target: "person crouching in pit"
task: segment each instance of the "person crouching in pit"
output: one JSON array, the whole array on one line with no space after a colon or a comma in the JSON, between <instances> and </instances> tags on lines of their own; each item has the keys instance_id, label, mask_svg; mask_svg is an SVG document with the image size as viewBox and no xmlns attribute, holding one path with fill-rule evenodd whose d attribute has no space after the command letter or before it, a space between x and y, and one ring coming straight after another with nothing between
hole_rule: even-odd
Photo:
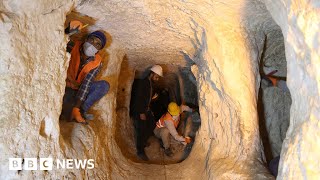
<instances>
[{"instance_id":1,"label":"person crouching in pit","mask_svg":"<svg viewBox=\"0 0 320 180\"><path fill-rule=\"evenodd\" d=\"M185 145L191 142L191 138L189 137L184 137L178 134L177 130L175 129L178 127L180 120L180 115L183 111L187 111L192 112L191 108L185 105L181 105L180 107L174 102L170 102L168 106L168 111L160 118L156 124L156 128L154 129L154 133L156 137L161 139L163 143L163 145L165 149L165 154L170 157L174 155L170 147L170 134L177 141Z\"/></svg>"}]
</instances>

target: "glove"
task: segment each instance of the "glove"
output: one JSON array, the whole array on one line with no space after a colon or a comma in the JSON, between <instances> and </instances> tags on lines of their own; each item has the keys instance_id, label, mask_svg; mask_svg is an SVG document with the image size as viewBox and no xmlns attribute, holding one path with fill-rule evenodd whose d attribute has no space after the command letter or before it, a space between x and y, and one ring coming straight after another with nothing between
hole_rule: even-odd
<instances>
[{"instance_id":1,"label":"glove","mask_svg":"<svg viewBox=\"0 0 320 180\"><path fill-rule=\"evenodd\" d=\"M75 30L73 29L78 29L78 30L82 29L83 25L83 23L77 20L72 20L74 21L71 21L69 25L70 25L70 31Z\"/></svg>"},{"instance_id":2,"label":"glove","mask_svg":"<svg viewBox=\"0 0 320 180\"><path fill-rule=\"evenodd\" d=\"M79 33L82 28L84 27L82 23L82 22L75 20L76 21L71 21L69 24L69 31L68 35L71 36L71 35Z\"/></svg>"},{"instance_id":3,"label":"glove","mask_svg":"<svg viewBox=\"0 0 320 180\"><path fill-rule=\"evenodd\" d=\"M88 124L85 119L81 116L80 109L76 107L75 107L72 109L71 120L75 119L78 123Z\"/></svg>"},{"instance_id":4,"label":"glove","mask_svg":"<svg viewBox=\"0 0 320 180\"><path fill-rule=\"evenodd\" d=\"M191 143L192 139L189 137L185 137L185 141L187 144Z\"/></svg>"}]
</instances>

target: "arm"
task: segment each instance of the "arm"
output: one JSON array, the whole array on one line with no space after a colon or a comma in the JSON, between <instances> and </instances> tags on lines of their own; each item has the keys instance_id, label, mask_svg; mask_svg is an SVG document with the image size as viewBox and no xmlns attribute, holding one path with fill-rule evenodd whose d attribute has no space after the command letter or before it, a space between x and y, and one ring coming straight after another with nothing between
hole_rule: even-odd
<instances>
[{"instance_id":1,"label":"arm","mask_svg":"<svg viewBox=\"0 0 320 180\"><path fill-rule=\"evenodd\" d=\"M184 141L185 143L185 138L179 135L174 126L173 122L171 121L167 121L169 120L165 121L164 122L167 129L168 127L168 129L170 133L174 138L176 140L183 143Z\"/></svg>"},{"instance_id":2,"label":"arm","mask_svg":"<svg viewBox=\"0 0 320 180\"><path fill-rule=\"evenodd\" d=\"M98 67L92 70L87 74L82 83L78 91L77 96L77 100L76 107L80 107L81 105L85 100L88 94L90 86L92 82L100 70L101 64Z\"/></svg>"},{"instance_id":3,"label":"arm","mask_svg":"<svg viewBox=\"0 0 320 180\"><path fill-rule=\"evenodd\" d=\"M149 82L145 80L141 80L137 82L134 98L134 103L136 107L135 106L136 112L136 113L141 114L145 114L147 109L150 96L150 88L147 83Z\"/></svg>"},{"instance_id":4,"label":"arm","mask_svg":"<svg viewBox=\"0 0 320 180\"><path fill-rule=\"evenodd\" d=\"M192 112L193 111L192 108L188 107L190 106L185 105L181 105L180 108L180 112L189 111L187 112Z\"/></svg>"},{"instance_id":5,"label":"arm","mask_svg":"<svg viewBox=\"0 0 320 180\"><path fill-rule=\"evenodd\" d=\"M65 28L65 34L68 34L70 37L70 33L73 31L78 31L76 32L80 31L80 30L83 26L83 25L80 21L74 20L72 21L70 21L68 26L69 27ZM72 50L75 44L72 40L70 40L67 45L67 52L71 53Z\"/></svg>"},{"instance_id":6,"label":"arm","mask_svg":"<svg viewBox=\"0 0 320 180\"><path fill-rule=\"evenodd\" d=\"M71 53L72 50L75 44L75 41L74 43L71 39L67 44L67 52Z\"/></svg>"}]
</instances>

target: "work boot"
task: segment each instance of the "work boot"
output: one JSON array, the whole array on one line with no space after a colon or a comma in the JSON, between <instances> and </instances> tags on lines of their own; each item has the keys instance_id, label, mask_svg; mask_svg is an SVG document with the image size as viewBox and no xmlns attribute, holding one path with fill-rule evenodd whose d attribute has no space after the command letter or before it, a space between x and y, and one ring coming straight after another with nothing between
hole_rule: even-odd
<instances>
[{"instance_id":1,"label":"work boot","mask_svg":"<svg viewBox=\"0 0 320 180\"><path fill-rule=\"evenodd\" d=\"M139 158L145 161L148 161L149 160L145 153L143 152L137 154Z\"/></svg>"},{"instance_id":2,"label":"work boot","mask_svg":"<svg viewBox=\"0 0 320 180\"><path fill-rule=\"evenodd\" d=\"M166 148L168 149L164 149L166 150L164 151L167 156L172 157L173 155L173 153L170 148Z\"/></svg>"},{"instance_id":3,"label":"work boot","mask_svg":"<svg viewBox=\"0 0 320 180\"><path fill-rule=\"evenodd\" d=\"M83 117L87 120L94 120L94 115L93 114L83 113Z\"/></svg>"}]
</instances>

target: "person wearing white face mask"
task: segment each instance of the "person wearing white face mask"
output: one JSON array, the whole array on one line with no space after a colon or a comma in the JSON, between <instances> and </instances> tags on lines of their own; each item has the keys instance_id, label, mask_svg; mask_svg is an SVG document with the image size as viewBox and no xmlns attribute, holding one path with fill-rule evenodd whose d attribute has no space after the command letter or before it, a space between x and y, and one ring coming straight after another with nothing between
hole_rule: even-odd
<instances>
[{"instance_id":1,"label":"person wearing white face mask","mask_svg":"<svg viewBox=\"0 0 320 180\"><path fill-rule=\"evenodd\" d=\"M174 137L175 140L185 145L191 142L191 138L189 137L184 137L178 134L177 130L175 129L178 127L180 120L180 115L183 111L187 111L192 112L193 110L189 107L185 105L178 106L175 102L171 102L168 106L168 112L161 117L156 124L156 128L154 129L154 133L156 137L161 139L163 143L163 145L165 149L165 153L168 157L173 155L173 153L170 148L170 135Z\"/></svg>"},{"instance_id":2,"label":"person wearing white face mask","mask_svg":"<svg viewBox=\"0 0 320 180\"><path fill-rule=\"evenodd\" d=\"M110 86L108 82L103 80L99 81L94 81L95 78L102 66L102 59L98 52L103 49L106 44L107 39L103 32L99 31L94 31L88 35L84 42L78 41L70 41L67 46L67 50L71 55L69 66L67 72L66 86L65 93L63 100L63 107L61 116L65 117L70 120L74 120L79 123L88 124L85 120L94 118L87 116L87 112L90 107L96 102L104 96L108 91ZM83 26L80 21L71 21L65 31L68 35L75 30L79 31Z\"/></svg>"}]
</instances>

